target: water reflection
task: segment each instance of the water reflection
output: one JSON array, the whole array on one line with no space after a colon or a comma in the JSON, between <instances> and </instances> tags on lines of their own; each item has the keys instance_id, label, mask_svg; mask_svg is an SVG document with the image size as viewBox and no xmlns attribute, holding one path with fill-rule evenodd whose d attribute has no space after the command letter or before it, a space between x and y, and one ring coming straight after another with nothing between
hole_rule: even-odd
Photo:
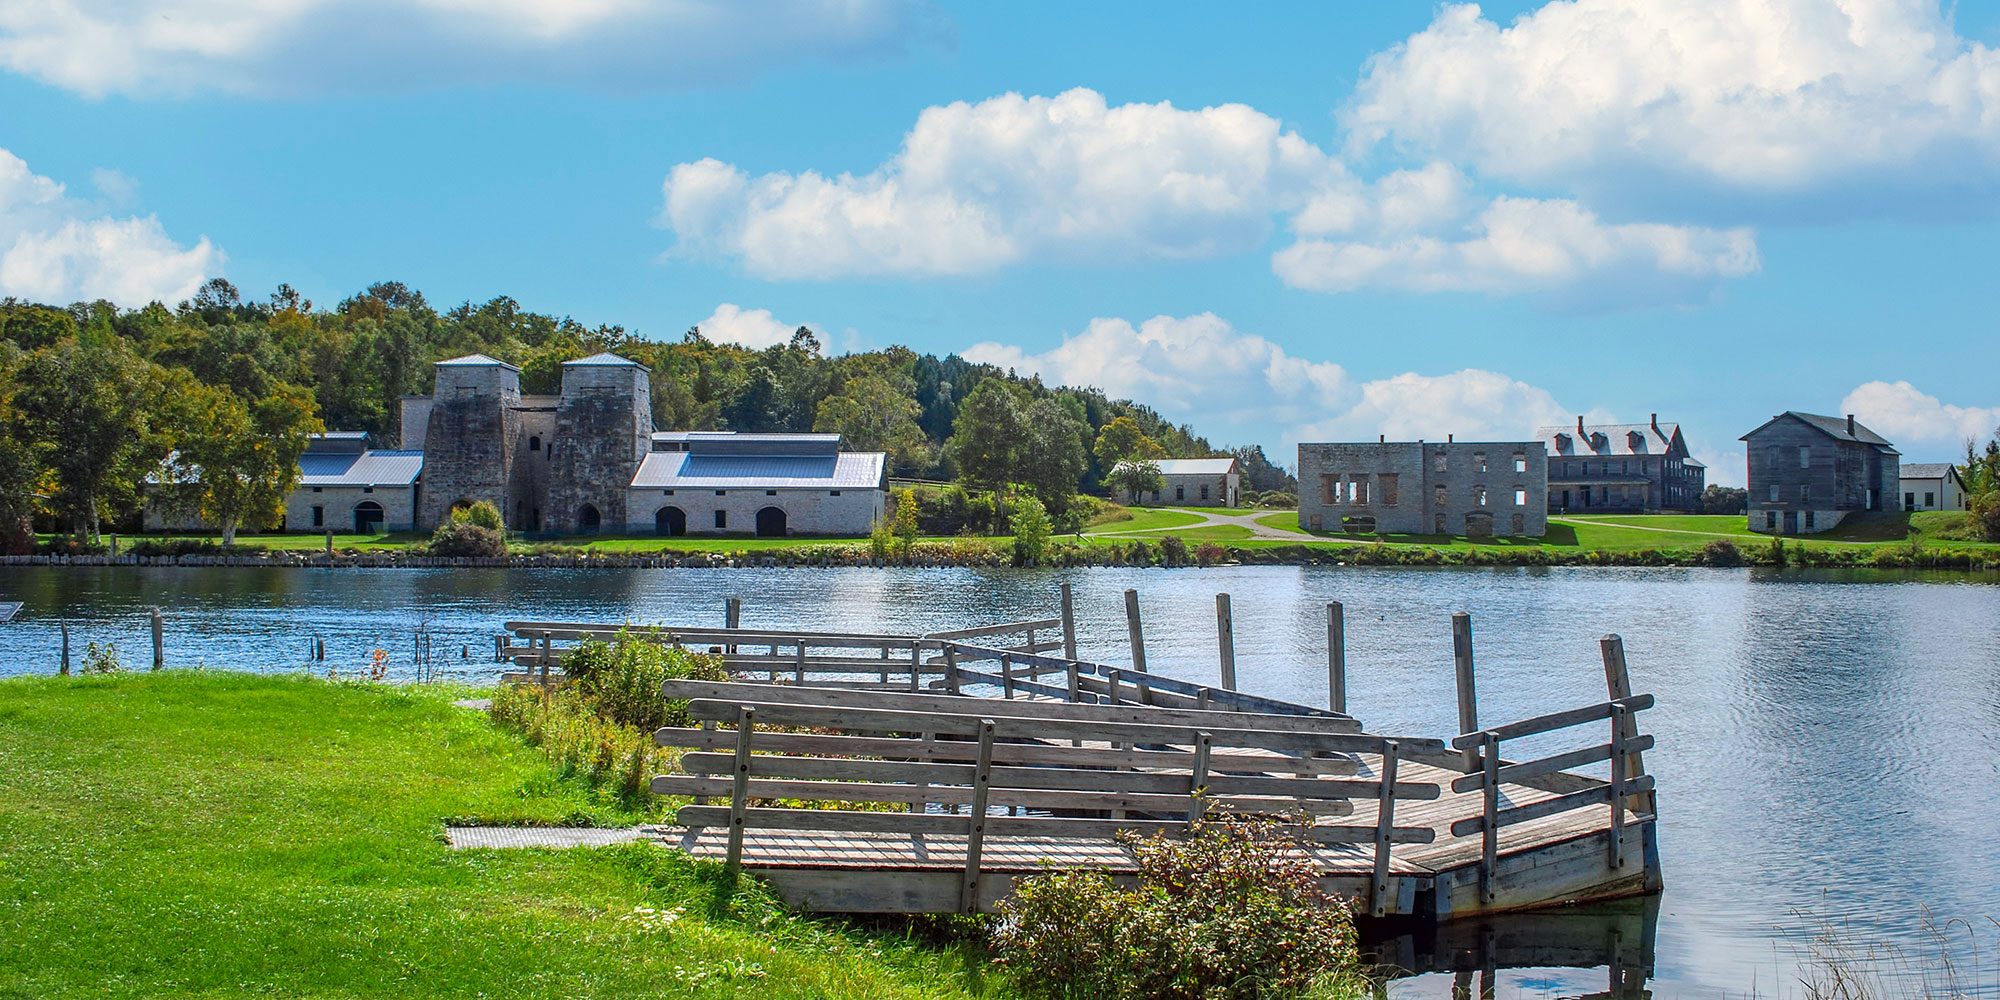
<instances>
[{"instance_id":1,"label":"water reflection","mask_svg":"<svg viewBox=\"0 0 2000 1000\"><path fill-rule=\"evenodd\" d=\"M1218 679L1213 595L1232 593L1239 681L1252 693L1325 704L1325 603L1340 600L1347 610L1350 709L1377 730L1447 736L1456 728L1448 615L1463 609L1474 614L1481 719L1489 725L1601 699L1606 691L1596 643L1604 632L1623 634L1635 689L1658 697L1644 724L1660 741L1646 761L1658 780L1667 893L1659 908L1652 991L1675 996L1795 995L1794 938L1817 918L1841 923L1862 943L1925 952L1919 913L1927 905L1938 919L2000 917L2000 705L2000 578L1862 571L1536 568L1471 569L1222 567L1210 570L1086 570L1060 574L991 570L346 570L0 568L0 598L27 602L16 622L0 626L0 673L54 673L64 620L76 643L116 641L129 663L150 656L143 608L156 603L167 612L170 664L304 670L310 638L325 639L330 665L356 669L379 647L406 676L416 631L428 628L451 676L490 680L492 636L508 617L721 624L724 596L745 598L745 624L910 632L1053 614L1058 580L1074 584L1082 652L1112 662L1128 657L1121 594L1139 588L1152 669L1201 682ZM1606 991L1603 963L1588 972L1550 968L1494 972L1501 994L1568 996ZM1397 994L1447 995L1453 976L1435 971L1393 985ZM2000 975L1985 975L1970 993L2000 998Z\"/></svg>"},{"instance_id":2,"label":"water reflection","mask_svg":"<svg viewBox=\"0 0 2000 1000\"><path fill-rule=\"evenodd\" d=\"M1660 902L1656 897L1536 913L1454 921L1441 925L1412 921L1372 927L1362 940L1363 958L1392 978L1393 990L1398 996L1466 1000L1476 984L1480 998L1529 994L1628 1000L1644 1000L1646 983L1653 977Z\"/></svg>"}]
</instances>

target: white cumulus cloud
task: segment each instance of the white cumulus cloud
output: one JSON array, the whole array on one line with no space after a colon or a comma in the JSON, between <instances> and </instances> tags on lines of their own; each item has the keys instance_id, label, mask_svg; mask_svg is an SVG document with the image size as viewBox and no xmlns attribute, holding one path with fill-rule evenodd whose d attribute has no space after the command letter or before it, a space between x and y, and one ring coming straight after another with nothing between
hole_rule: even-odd
<instances>
[{"instance_id":1,"label":"white cumulus cloud","mask_svg":"<svg viewBox=\"0 0 2000 1000\"><path fill-rule=\"evenodd\" d=\"M768 309L745 310L734 304L725 302L718 305L713 313L696 325L709 341L734 344L757 350L788 343L801 325L813 329L816 335L821 332L811 324L792 324L778 321Z\"/></svg>"},{"instance_id":2,"label":"white cumulus cloud","mask_svg":"<svg viewBox=\"0 0 2000 1000\"><path fill-rule=\"evenodd\" d=\"M1858 386L1843 398L1839 412L1854 414L1858 421L1893 442L1950 446L1954 451L1968 438L1983 442L2000 431L2000 404L1989 406L1963 406L1943 403L1938 397L1922 392L1907 381L1871 381Z\"/></svg>"},{"instance_id":3,"label":"white cumulus cloud","mask_svg":"<svg viewBox=\"0 0 2000 1000\"><path fill-rule=\"evenodd\" d=\"M1415 155L1442 157L1477 169L1483 176L1638 193L1667 179L1755 195L1837 186L1948 187L1961 183L1990 191L2000 146L2000 52L1957 37L1948 18L1929 0L1561 0L1499 26L1470 4L1445 5L1426 29L1371 59L1342 117L1357 152L1385 143Z\"/></svg>"},{"instance_id":4,"label":"white cumulus cloud","mask_svg":"<svg viewBox=\"0 0 2000 1000\"><path fill-rule=\"evenodd\" d=\"M1523 440L1540 425L1565 422L1575 417L1547 391L1494 372L1473 369L1433 376L1410 373L1359 383L1338 362L1300 358L1261 336L1240 331L1212 313L1183 317L1157 316L1136 325L1120 318L1098 318L1054 348L1036 355L1011 344L980 343L962 353L969 360L1039 374L1052 383L1098 387L1114 398L1131 398L1176 421L1195 421L1212 442L1259 442L1279 450L1268 452L1274 460L1289 463L1290 448L1301 441L1362 440L1386 434L1391 440L1442 439L1452 434L1469 439ZM1608 420L1600 411L1590 411L1591 421Z\"/></svg>"},{"instance_id":5,"label":"white cumulus cloud","mask_svg":"<svg viewBox=\"0 0 2000 1000\"><path fill-rule=\"evenodd\" d=\"M125 306L140 306L156 300L171 303L190 298L206 278L219 271L224 257L205 237L189 248L173 241L155 217L114 218L66 196L62 184L32 172L23 160L0 148L0 295L58 304L103 298Z\"/></svg>"},{"instance_id":6,"label":"white cumulus cloud","mask_svg":"<svg viewBox=\"0 0 2000 1000\"><path fill-rule=\"evenodd\" d=\"M0 0L0 67L91 97L120 94L145 98L219 92L255 96L388 90L533 81L631 88L697 86L814 60L844 61L897 54L940 30L924 0L512 0L279 0Z\"/></svg>"},{"instance_id":7,"label":"white cumulus cloud","mask_svg":"<svg viewBox=\"0 0 2000 1000\"><path fill-rule=\"evenodd\" d=\"M1677 290L1753 273L1758 259L1752 231L1606 221L1572 201L1478 196L1463 173L1442 161L1364 182L1340 161L1264 114L1241 104L1186 110L1167 103L1109 106L1100 94L1080 87L1052 98L1015 95L925 109L895 155L867 175L773 172L755 176L713 158L678 164L664 181L662 222L676 233L682 252L733 256L760 277L821 279L876 275L928 276L985 273L1028 259L1106 263L1142 259L1202 258L1254 249L1285 219L1299 241L1273 256L1273 270L1293 286L1331 293L1374 288L1410 291L1542 292L1586 282L1627 286L1666 283Z\"/></svg>"}]
</instances>

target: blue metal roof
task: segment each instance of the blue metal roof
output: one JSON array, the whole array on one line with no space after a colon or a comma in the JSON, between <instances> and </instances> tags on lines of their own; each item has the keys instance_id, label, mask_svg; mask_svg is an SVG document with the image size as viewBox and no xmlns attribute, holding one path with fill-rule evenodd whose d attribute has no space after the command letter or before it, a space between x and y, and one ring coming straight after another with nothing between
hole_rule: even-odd
<instances>
[{"instance_id":1,"label":"blue metal roof","mask_svg":"<svg viewBox=\"0 0 2000 1000\"><path fill-rule=\"evenodd\" d=\"M356 453L307 454L300 457L301 486L409 486L416 482L421 472L423 461L423 451L384 451L379 450Z\"/></svg>"},{"instance_id":2,"label":"blue metal roof","mask_svg":"<svg viewBox=\"0 0 2000 1000\"><path fill-rule=\"evenodd\" d=\"M823 456L703 455L684 452L652 452L645 457L631 485L635 488L659 488L770 489L774 488L851 489L877 488L881 486L886 456L878 452L849 452Z\"/></svg>"}]
</instances>

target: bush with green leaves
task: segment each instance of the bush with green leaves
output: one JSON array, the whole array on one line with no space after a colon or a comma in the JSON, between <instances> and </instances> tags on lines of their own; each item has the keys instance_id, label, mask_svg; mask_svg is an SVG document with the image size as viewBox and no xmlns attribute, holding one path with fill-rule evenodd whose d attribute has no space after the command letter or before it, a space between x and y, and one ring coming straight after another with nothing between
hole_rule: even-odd
<instances>
[{"instance_id":1,"label":"bush with green leaves","mask_svg":"<svg viewBox=\"0 0 2000 1000\"><path fill-rule=\"evenodd\" d=\"M1042 503L1034 497L1022 495L1013 502L1014 511L1010 520L1015 543L1015 560L1019 565L1031 566L1040 564L1046 555L1052 532L1052 524Z\"/></svg>"},{"instance_id":2,"label":"bush with green leaves","mask_svg":"<svg viewBox=\"0 0 2000 1000\"><path fill-rule=\"evenodd\" d=\"M729 680L719 657L667 645L641 633L623 630L612 642L587 641L565 656L561 666L589 707L608 721L649 733L661 727L687 725L686 702L662 700L660 687L667 679Z\"/></svg>"},{"instance_id":3,"label":"bush with green leaves","mask_svg":"<svg viewBox=\"0 0 2000 1000\"><path fill-rule=\"evenodd\" d=\"M504 533L505 529L502 516L498 508L491 502L482 500L452 508L449 519L451 523L474 525L494 531Z\"/></svg>"},{"instance_id":4,"label":"bush with green leaves","mask_svg":"<svg viewBox=\"0 0 2000 1000\"><path fill-rule=\"evenodd\" d=\"M507 555L507 545L502 532L474 523L454 519L437 527L427 547L428 553L435 556L454 557L498 557Z\"/></svg>"},{"instance_id":5,"label":"bush with green leaves","mask_svg":"<svg viewBox=\"0 0 2000 1000\"><path fill-rule=\"evenodd\" d=\"M1359 963L1349 906L1320 890L1318 867L1291 836L1273 821L1231 819L1203 824L1186 840L1124 838L1138 859L1138 886L1124 889L1102 871L1049 872L1020 881L1013 895L1000 903L995 939L1000 961L1016 972L1019 983L1046 996L1222 1000L1298 996L1319 984L1354 975Z\"/></svg>"}]
</instances>

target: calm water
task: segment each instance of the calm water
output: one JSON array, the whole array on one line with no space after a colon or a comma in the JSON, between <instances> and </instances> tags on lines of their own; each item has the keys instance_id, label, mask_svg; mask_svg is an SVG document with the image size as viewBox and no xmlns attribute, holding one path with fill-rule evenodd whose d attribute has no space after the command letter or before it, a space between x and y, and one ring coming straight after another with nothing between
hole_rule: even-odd
<instances>
[{"instance_id":1,"label":"calm water","mask_svg":"<svg viewBox=\"0 0 2000 1000\"><path fill-rule=\"evenodd\" d=\"M28 602L18 619L0 628L0 673L53 673L59 651L58 621L69 621L79 663L85 642L115 642L129 666L151 656L143 609L158 604L168 614L169 664L302 670L311 635L325 639L330 662L352 668L382 647L407 671L414 631L427 625L448 674L491 679L492 637L507 617L720 624L724 596L744 597L745 624L912 632L1054 614L1058 580L1074 583L1084 655L1115 662L1126 658L1121 591L1140 588L1152 669L1198 681L1216 679L1213 594L1233 594L1240 683L1251 692L1325 703L1324 604L1343 600L1349 621L1350 709L1375 731L1447 736L1456 729L1448 615L1462 609L1474 614L1481 720L1490 724L1604 699L1597 640L1606 631L1624 635L1635 690L1657 694L1659 707L1641 716L1661 747L1646 758L1659 783L1667 891L1658 908L1652 991L1678 997L1798 996L1793 958L1821 921L1916 955L1931 951L1921 915L1974 922L1978 953L1962 928L1951 928L1964 984L1981 996L2000 996L2000 876L2000 581L1984 578L1712 570L1244 568L1036 573L960 570L529 571L0 569L0 599ZM1606 990L1606 969L1503 969L1494 986L1498 996L1573 996ZM1449 996L1449 975L1401 981L1402 996ZM1618 923L1631 956L1636 917Z\"/></svg>"}]
</instances>

